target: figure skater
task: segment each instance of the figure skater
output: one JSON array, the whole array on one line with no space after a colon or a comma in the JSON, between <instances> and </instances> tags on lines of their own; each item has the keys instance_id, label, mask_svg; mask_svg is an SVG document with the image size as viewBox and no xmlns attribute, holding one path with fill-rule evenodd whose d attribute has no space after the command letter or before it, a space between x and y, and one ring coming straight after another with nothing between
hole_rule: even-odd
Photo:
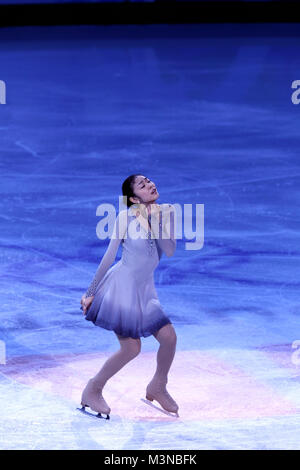
<instances>
[{"instance_id":1,"label":"figure skater","mask_svg":"<svg viewBox=\"0 0 300 470\"><path fill-rule=\"evenodd\" d=\"M120 343L120 349L107 360L96 376L90 379L82 394L81 404L83 412L87 406L101 417L101 413L106 414L108 419L111 410L102 395L103 388L107 381L130 361L138 355L141 349L141 337L154 336L159 343L156 372L146 389L146 400L158 402L163 409L178 416L178 405L166 390L168 375L175 353L177 338L173 325L161 307L155 288L153 274L164 252L169 258L175 253L176 243L174 226L175 210L171 204L157 205L159 194L154 183L142 174L135 174L128 177L122 184L122 193L126 201L127 209L120 211L115 221L113 233L107 249L99 265L91 285L81 299L82 309L86 319L103 328L114 331ZM130 235L129 225L135 224L136 232L145 230L144 237L135 238ZM111 266L115 259L120 243L122 243L122 257L117 263ZM164 225L162 218L167 212L169 223Z\"/></svg>"}]
</instances>

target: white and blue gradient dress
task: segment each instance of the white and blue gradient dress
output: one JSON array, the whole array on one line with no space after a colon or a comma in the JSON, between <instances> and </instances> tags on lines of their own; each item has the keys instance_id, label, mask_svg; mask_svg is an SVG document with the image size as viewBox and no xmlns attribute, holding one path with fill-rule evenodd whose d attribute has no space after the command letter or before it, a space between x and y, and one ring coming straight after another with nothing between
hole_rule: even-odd
<instances>
[{"instance_id":1,"label":"white and blue gradient dress","mask_svg":"<svg viewBox=\"0 0 300 470\"><path fill-rule=\"evenodd\" d=\"M175 216L171 204L164 204L160 206L161 210L158 230L155 234L156 238L151 238L151 231L145 232L144 238L131 236L133 223L136 231L145 230L134 214L139 205L135 204L128 209L121 211L116 218L113 234L108 247L99 265L91 285L85 293L85 297L94 296L93 301L86 313L86 320L91 321L97 326L113 331L120 336L136 338L149 336L153 334L165 325L171 322L160 304L154 284L154 271L158 265L163 252L168 256L172 256L176 248L176 243L174 226ZM165 209L169 210L169 231L165 232L161 217ZM120 243L122 247L122 257L115 265L111 266L115 259ZM151 228L152 219L149 214L148 219Z\"/></svg>"}]
</instances>

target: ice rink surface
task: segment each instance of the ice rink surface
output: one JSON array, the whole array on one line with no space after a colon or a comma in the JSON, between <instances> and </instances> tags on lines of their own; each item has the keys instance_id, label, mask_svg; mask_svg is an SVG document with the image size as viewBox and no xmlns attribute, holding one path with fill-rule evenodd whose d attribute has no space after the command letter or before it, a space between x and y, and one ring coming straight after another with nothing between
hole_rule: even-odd
<instances>
[{"instance_id":1,"label":"ice rink surface","mask_svg":"<svg viewBox=\"0 0 300 470\"><path fill-rule=\"evenodd\" d=\"M6 82L6 104L0 106L1 158L1 293L0 394L1 402L0 449L300 449L299 427L300 423L299 234L300 167L299 136L300 107L292 103L292 81L300 80L299 25L189 25L107 26L0 29L1 80ZM79 300L89 285L109 242L96 238L97 206L111 202L117 210L122 181L131 173L142 173L154 180L161 195L157 203L204 204L205 222L203 249L185 250L185 240L177 240L177 251L172 258L163 257L154 275L160 301L172 320L178 336L176 355L169 376L168 389L179 405L179 418L172 418L144 404L145 388L155 369L158 344L153 336L142 340L142 353L109 381L102 393L112 409L110 421L93 419L76 411L84 385L119 346L115 335L84 320Z\"/></svg>"}]
</instances>

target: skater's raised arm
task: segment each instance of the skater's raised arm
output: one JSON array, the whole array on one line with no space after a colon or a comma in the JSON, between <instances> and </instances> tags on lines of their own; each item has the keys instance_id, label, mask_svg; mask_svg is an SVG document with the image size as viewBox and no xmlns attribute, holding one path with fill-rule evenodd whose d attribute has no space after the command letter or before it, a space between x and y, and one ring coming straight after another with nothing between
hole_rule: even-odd
<instances>
[{"instance_id":1,"label":"skater's raised arm","mask_svg":"<svg viewBox=\"0 0 300 470\"><path fill-rule=\"evenodd\" d=\"M85 298L89 297L94 296L98 285L106 273L109 268L115 260L116 256L120 243L124 237L126 231L127 225L127 211L123 209L118 215L115 222L112 235L107 249L101 260L91 284L85 294Z\"/></svg>"},{"instance_id":2,"label":"skater's raised arm","mask_svg":"<svg viewBox=\"0 0 300 470\"><path fill-rule=\"evenodd\" d=\"M175 226L175 210L173 206L169 204L165 204L160 206L159 220L157 214L154 213L154 217L156 218L155 223L151 223L152 227L151 227L155 237L156 242L160 249L169 257L173 256L176 249Z\"/></svg>"}]
</instances>

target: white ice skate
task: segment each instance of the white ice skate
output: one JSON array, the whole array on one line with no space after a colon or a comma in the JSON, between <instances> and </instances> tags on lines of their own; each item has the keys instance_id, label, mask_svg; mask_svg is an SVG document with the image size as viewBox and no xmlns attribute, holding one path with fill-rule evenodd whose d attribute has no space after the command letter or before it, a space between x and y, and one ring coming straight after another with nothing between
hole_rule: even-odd
<instances>
[{"instance_id":1,"label":"white ice skate","mask_svg":"<svg viewBox=\"0 0 300 470\"><path fill-rule=\"evenodd\" d=\"M167 380L164 381L153 379L148 385L146 391L146 399L140 399L145 403L154 408L170 416L175 417L179 417L178 412L178 406L177 404L166 390L166 386ZM152 403L153 400L155 400L160 404L162 408L160 408Z\"/></svg>"},{"instance_id":2,"label":"white ice skate","mask_svg":"<svg viewBox=\"0 0 300 470\"><path fill-rule=\"evenodd\" d=\"M93 382L93 379L90 379L82 394L81 403L82 408L76 408L80 411L91 416L99 418L103 418L102 413L107 415L106 419L110 419L109 413L110 415L111 410L104 399L102 395L101 390L97 389ZM99 414L95 415L85 410L86 407L89 407L93 411L97 412Z\"/></svg>"}]
</instances>

